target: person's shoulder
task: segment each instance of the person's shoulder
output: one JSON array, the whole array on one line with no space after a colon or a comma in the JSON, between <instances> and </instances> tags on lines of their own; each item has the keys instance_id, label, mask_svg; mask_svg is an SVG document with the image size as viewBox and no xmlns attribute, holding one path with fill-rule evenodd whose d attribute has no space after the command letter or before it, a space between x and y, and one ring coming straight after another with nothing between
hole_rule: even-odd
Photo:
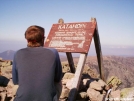
<instances>
[{"instance_id":1,"label":"person's shoulder","mask_svg":"<svg viewBox=\"0 0 134 101\"><path fill-rule=\"evenodd\" d=\"M54 48L45 48L47 47L43 48L46 49L52 52L57 54L59 52Z\"/></svg>"},{"instance_id":2,"label":"person's shoulder","mask_svg":"<svg viewBox=\"0 0 134 101\"><path fill-rule=\"evenodd\" d=\"M27 48L23 48L18 50L15 52L19 52L27 50Z\"/></svg>"},{"instance_id":3,"label":"person's shoulder","mask_svg":"<svg viewBox=\"0 0 134 101\"><path fill-rule=\"evenodd\" d=\"M27 50L27 48L23 48L18 50L14 53L17 54L21 53L26 50Z\"/></svg>"},{"instance_id":4,"label":"person's shoulder","mask_svg":"<svg viewBox=\"0 0 134 101\"><path fill-rule=\"evenodd\" d=\"M57 57L59 55L58 51L54 48L47 48L49 47L45 48L47 47L44 48L50 51Z\"/></svg>"}]
</instances>

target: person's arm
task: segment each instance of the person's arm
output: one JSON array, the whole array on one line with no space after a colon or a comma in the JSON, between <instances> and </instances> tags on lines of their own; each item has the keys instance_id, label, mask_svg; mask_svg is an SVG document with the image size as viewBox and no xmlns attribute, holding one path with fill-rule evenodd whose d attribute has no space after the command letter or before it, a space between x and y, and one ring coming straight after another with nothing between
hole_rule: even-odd
<instances>
[{"instance_id":1,"label":"person's arm","mask_svg":"<svg viewBox=\"0 0 134 101\"><path fill-rule=\"evenodd\" d=\"M56 58L56 64L55 73L55 77L54 81L58 83L61 82L62 76L62 68L61 63L58 52L55 50Z\"/></svg>"},{"instance_id":2,"label":"person's arm","mask_svg":"<svg viewBox=\"0 0 134 101\"><path fill-rule=\"evenodd\" d=\"M18 83L18 74L16 66L16 60L14 56L12 71L12 76L13 82L16 86Z\"/></svg>"},{"instance_id":3,"label":"person's arm","mask_svg":"<svg viewBox=\"0 0 134 101\"><path fill-rule=\"evenodd\" d=\"M0 86L5 87L6 87L9 81L9 79L4 76L0 76Z\"/></svg>"}]
</instances>

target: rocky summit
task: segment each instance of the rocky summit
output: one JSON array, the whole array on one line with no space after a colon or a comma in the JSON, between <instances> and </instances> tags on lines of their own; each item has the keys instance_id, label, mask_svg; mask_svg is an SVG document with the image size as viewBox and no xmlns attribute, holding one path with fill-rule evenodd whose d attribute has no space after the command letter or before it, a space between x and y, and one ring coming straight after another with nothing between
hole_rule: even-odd
<instances>
[{"instance_id":1,"label":"rocky summit","mask_svg":"<svg viewBox=\"0 0 134 101\"><path fill-rule=\"evenodd\" d=\"M98 64L96 57L87 57L86 63L83 70L79 88L77 92L76 99L75 101L123 101L121 100L128 101L134 101L134 78L133 80L134 74L134 57L128 57L108 56L104 56L103 58L103 62L104 68L103 66L106 81L105 82L101 79L100 78ZM6 76L6 77L10 79L10 84L6 87L0 87L0 101L13 101L18 86L12 84L12 66L13 62L8 60L2 60L2 58L0 58L0 75ZM62 92L59 101L68 101L70 92L72 88L72 84L75 74L70 72L70 68L68 63L67 60L62 58L61 60L62 62L63 75L62 82ZM78 58L74 58L75 69L76 68L77 69Z\"/></svg>"}]
</instances>

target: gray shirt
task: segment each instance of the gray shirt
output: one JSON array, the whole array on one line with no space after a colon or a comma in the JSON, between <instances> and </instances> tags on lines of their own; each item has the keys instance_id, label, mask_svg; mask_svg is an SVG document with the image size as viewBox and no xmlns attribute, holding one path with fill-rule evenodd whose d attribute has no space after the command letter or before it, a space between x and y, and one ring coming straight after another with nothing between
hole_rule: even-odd
<instances>
[{"instance_id":1,"label":"gray shirt","mask_svg":"<svg viewBox=\"0 0 134 101\"><path fill-rule=\"evenodd\" d=\"M18 90L17 91L16 96L14 101L52 101L53 98L56 94L56 90L54 84L54 82L60 82L62 77L62 69L60 60L58 52L54 49L50 48L36 47L32 48L28 47L20 50L16 52L15 56L14 56L12 73L13 75L13 80L14 84L18 84L19 86Z\"/></svg>"}]
</instances>

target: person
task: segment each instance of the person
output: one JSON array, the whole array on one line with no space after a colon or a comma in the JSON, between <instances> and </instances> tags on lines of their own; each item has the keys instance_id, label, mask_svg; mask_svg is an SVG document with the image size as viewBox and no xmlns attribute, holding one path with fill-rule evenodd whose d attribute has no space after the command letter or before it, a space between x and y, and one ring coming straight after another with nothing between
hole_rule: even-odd
<instances>
[{"instance_id":1,"label":"person","mask_svg":"<svg viewBox=\"0 0 134 101\"><path fill-rule=\"evenodd\" d=\"M13 83L19 85L14 101L56 101L60 95L61 91L61 86L59 88L59 86L61 84L62 74L62 69L60 60L59 55L56 49L43 47L44 45L44 38L45 40L44 33L44 28L41 27L36 25L33 25L28 28L25 33L25 37L27 41L27 45L28 47L18 50L15 55L13 61L13 67L12 71L13 79ZM56 86L55 85L59 85ZM58 95L57 93L58 91Z\"/></svg>"},{"instance_id":2,"label":"person","mask_svg":"<svg viewBox=\"0 0 134 101\"><path fill-rule=\"evenodd\" d=\"M10 80L8 78L4 76L0 76L0 86L3 87L7 87Z\"/></svg>"}]
</instances>

